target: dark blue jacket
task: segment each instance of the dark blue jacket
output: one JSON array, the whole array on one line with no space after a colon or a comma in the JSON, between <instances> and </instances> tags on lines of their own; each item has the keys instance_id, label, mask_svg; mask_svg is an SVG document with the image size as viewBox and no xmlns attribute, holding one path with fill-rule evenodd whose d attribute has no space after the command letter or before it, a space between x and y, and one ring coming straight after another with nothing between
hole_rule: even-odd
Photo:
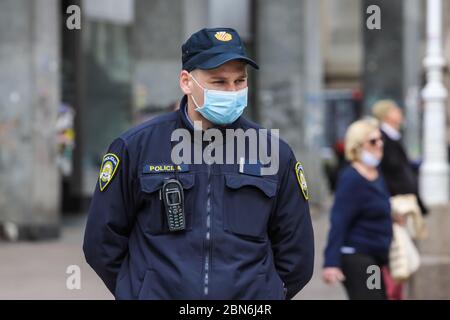
<instances>
[{"instance_id":1,"label":"dark blue jacket","mask_svg":"<svg viewBox=\"0 0 450 320\"><path fill-rule=\"evenodd\" d=\"M292 298L311 279L313 268L313 233L308 204L303 195L294 169L296 160L289 146L280 140L280 166L277 174L266 176L255 175L255 171L239 170L239 164L189 164L177 173L183 186L185 198L186 232L169 232L159 194L164 178L175 177L173 172L149 172L149 164L171 165L171 134L174 129L185 128L192 132L193 128L185 113L186 97L178 111L155 118L123 134L112 143L108 152L117 155L119 162L117 171L109 184L101 192L99 184L96 188L90 207L83 248L87 261L117 299L277 299ZM227 128L259 128L242 117Z\"/></svg>"},{"instance_id":2,"label":"dark blue jacket","mask_svg":"<svg viewBox=\"0 0 450 320\"><path fill-rule=\"evenodd\" d=\"M386 262L392 237L392 223L390 209L389 193L381 175L374 181L370 181L361 176L356 169L350 165L344 169L339 178L335 196L334 203L331 213L331 226L328 237L328 242L325 252L325 267L341 267L341 247L348 247L354 248L356 252L369 254L381 261Z\"/></svg>"}]
</instances>

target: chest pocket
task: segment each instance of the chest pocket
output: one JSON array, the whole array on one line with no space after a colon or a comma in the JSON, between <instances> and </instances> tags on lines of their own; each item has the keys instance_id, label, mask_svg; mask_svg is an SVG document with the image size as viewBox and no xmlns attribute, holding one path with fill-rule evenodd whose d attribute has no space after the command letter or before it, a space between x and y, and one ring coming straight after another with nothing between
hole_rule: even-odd
<instances>
[{"instance_id":1,"label":"chest pocket","mask_svg":"<svg viewBox=\"0 0 450 320\"><path fill-rule=\"evenodd\" d=\"M225 174L225 189L223 201L223 219L225 231L252 239L259 240L263 240L267 238L267 225L274 202L274 198L277 190L277 182L268 178L238 174Z\"/></svg>"},{"instance_id":2,"label":"chest pocket","mask_svg":"<svg viewBox=\"0 0 450 320\"><path fill-rule=\"evenodd\" d=\"M143 230L153 235L165 234L170 232L168 227L166 215L163 201L160 198L160 190L164 183L164 179L175 177L173 175L161 174L151 174L140 177L140 182L143 201L142 208L138 216L138 220ZM178 178L184 189L184 208L186 223L186 231L191 230L192 228L194 216L194 196L192 188L195 183L195 174L179 174Z\"/></svg>"}]
</instances>

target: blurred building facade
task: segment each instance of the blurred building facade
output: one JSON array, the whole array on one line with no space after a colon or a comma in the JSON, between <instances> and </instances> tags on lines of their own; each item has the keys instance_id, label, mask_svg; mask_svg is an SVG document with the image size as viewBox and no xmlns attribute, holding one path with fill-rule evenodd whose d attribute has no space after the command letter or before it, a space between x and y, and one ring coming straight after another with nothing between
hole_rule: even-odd
<instances>
[{"instance_id":1,"label":"blurred building facade","mask_svg":"<svg viewBox=\"0 0 450 320\"><path fill-rule=\"evenodd\" d=\"M236 0L227 2L210 0L146 1L142 0L124 1L105 0L101 1L63 1L63 8L76 3L84 10L81 31L67 30L62 24L63 71L63 100L74 106L77 114L75 123L77 135L74 162L74 171L65 191L69 202L84 208L95 185L102 155L113 138L136 123L174 108L181 98L178 80L181 64L180 52L181 44L194 32L203 27L222 26L231 26L239 31L250 53L264 67L258 72L250 71L251 100L250 107L246 110L247 116L271 128L283 128L279 134L292 145L312 176L321 178L321 169L316 160L320 157L322 133L322 77L320 30L320 6L314 1L286 1L275 4L269 1L246 1ZM326 196L326 184L322 182L310 184L316 203ZM272 25L266 21L279 21L282 16L290 21ZM310 25L316 32L309 32ZM280 55L279 50L284 50L285 54ZM314 111L305 113L306 108Z\"/></svg>"},{"instance_id":2,"label":"blurred building facade","mask_svg":"<svg viewBox=\"0 0 450 320\"><path fill-rule=\"evenodd\" d=\"M373 102L381 98L394 98L405 110L407 121L405 135L409 154L418 159L421 155L421 129L422 105L420 91L424 84L424 0L373 1L333 0L232 0L228 1L212 0L0 0L0 178L0 221L49 227L48 235L56 235L60 211L85 211L96 182L101 158L112 139L133 125L147 118L174 108L181 97L178 81L181 64L180 46L191 33L208 26L232 26L240 32L251 54L260 63L261 71L250 71L250 106L246 109L247 116L269 128L280 128L280 135L292 145L297 156L305 166L311 190L312 204L323 204L329 192L321 161L332 156L332 147L342 138L347 125L358 117L368 113ZM61 103L71 106L75 113L75 145L71 175L61 179L55 159L57 153L53 127ZM366 27L367 7L375 4L381 8L381 30L370 30ZM81 30L67 29L66 22L70 15L66 10L73 4L82 9ZM446 14L444 31L446 60L450 61L450 22ZM448 67L445 73L446 87L450 85ZM449 2L444 0L445 12L450 12Z\"/></svg>"},{"instance_id":3,"label":"blurred building facade","mask_svg":"<svg viewBox=\"0 0 450 320\"><path fill-rule=\"evenodd\" d=\"M53 237L58 236L60 211L59 205L60 185L56 160L57 154L55 127L60 98L60 75L59 71L60 57L59 47L60 41L60 29L56 27L59 20L59 2L55 0L38 1L0 1L0 220L11 238L17 238L20 234L30 238Z\"/></svg>"}]
</instances>

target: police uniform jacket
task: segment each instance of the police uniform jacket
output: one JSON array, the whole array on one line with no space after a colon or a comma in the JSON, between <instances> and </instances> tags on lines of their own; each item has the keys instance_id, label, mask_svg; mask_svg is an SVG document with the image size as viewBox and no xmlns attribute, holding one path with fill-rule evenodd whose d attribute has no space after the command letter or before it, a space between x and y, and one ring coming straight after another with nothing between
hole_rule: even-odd
<instances>
[{"instance_id":1,"label":"police uniform jacket","mask_svg":"<svg viewBox=\"0 0 450 320\"><path fill-rule=\"evenodd\" d=\"M279 148L279 171L272 175L259 175L258 164L251 165L206 163L173 165L171 155L172 146L171 133L180 127L193 133L193 127L186 115L186 97L184 97L179 110L150 120L128 131L112 142L102 164L102 172L90 206L83 247L86 259L117 299L290 299L305 286L312 276L314 251L313 234L307 198L306 185L301 183L302 170L289 146L281 140ZM163 203L159 192L166 178L177 178L183 186L186 230L177 232L169 232ZM227 128L238 129L261 128L241 117ZM207 142L201 142L202 151L208 146ZM192 147L197 142L192 138Z\"/></svg>"}]
</instances>

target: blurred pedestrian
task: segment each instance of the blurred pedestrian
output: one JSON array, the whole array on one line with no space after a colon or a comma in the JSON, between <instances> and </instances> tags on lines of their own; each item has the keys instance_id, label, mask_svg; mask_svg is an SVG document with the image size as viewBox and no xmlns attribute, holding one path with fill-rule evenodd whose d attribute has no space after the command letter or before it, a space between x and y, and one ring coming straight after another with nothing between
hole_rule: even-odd
<instances>
[{"instance_id":1,"label":"blurred pedestrian","mask_svg":"<svg viewBox=\"0 0 450 320\"><path fill-rule=\"evenodd\" d=\"M392 100L380 100L374 104L372 111L375 117L381 122L380 127L384 144L384 155L380 165L380 169L386 181L390 194L394 197L400 195L412 195L416 198L414 200L419 205L421 213L425 215L428 211L418 194L418 178L414 167L408 157L402 142L402 137L401 130L403 122L403 113L400 107ZM402 283L393 280L387 267L384 273L388 298L391 300L402 300L404 297ZM396 219L400 225L405 225L406 216L398 216Z\"/></svg>"},{"instance_id":2,"label":"blurred pedestrian","mask_svg":"<svg viewBox=\"0 0 450 320\"><path fill-rule=\"evenodd\" d=\"M408 157L402 142L401 128L403 123L403 113L400 107L392 100L381 100L373 105L373 114L380 122L380 127L384 144L384 155L380 167L382 173L384 177L389 190L392 196L404 194L412 194L416 195L418 203L421 209L423 214L427 214L428 210L423 203L418 194L418 178L413 166Z\"/></svg>"},{"instance_id":3,"label":"blurred pedestrian","mask_svg":"<svg viewBox=\"0 0 450 320\"><path fill-rule=\"evenodd\" d=\"M341 173L338 181L334 203L331 213L331 226L325 251L325 262L322 276L324 281L330 285L342 281L349 299L386 299L385 286L380 272L378 282L380 287L368 288L368 266L378 266L380 271L388 262L389 249L392 238L392 224L389 198L390 196L383 178L377 168L382 158L383 152L383 141L376 119L364 119L355 122L348 128L345 138L345 157L351 163Z\"/></svg>"}]
</instances>

